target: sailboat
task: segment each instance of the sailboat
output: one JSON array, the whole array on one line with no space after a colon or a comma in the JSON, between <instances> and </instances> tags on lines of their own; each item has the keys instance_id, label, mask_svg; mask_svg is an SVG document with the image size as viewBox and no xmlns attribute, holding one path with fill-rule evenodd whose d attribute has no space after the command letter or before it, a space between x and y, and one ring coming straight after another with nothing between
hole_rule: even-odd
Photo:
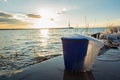
<instances>
[{"instance_id":1,"label":"sailboat","mask_svg":"<svg viewBox=\"0 0 120 80\"><path fill-rule=\"evenodd\" d=\"M73 29L73 27L71 27L70 22L69 20L68 27L69 29Z\"/></svg>"},{"instance_id":2,"label":"sailboat","mask_svg":"<svg viewBox=\"0 0 120 80\"><path fill-rule=\"evenodd\" d=\"M88 35L89 24L87 24L86 19L86 15L85 18L85 35Z\"/></svg>"}]
</instances>

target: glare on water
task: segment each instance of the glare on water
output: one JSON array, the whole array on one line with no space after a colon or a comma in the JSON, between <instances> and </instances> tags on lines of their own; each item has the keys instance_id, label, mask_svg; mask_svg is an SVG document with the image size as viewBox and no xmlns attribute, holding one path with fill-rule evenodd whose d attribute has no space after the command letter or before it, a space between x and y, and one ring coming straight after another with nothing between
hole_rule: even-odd
<instances>
[{"instance_id":1,"label":"glare on water","mask_svg":"<svg viewBox=\"0 0 120 80\"><path fill-rule=\"evenodd\" d=\"M40 34L39 34L41 38L42 35L41 43L42 41L41 45L45 47L46 45L47 47L49 36L49 30L47 29L42 29L44 30L40 30Z\"/></svg>"}]
</instances>

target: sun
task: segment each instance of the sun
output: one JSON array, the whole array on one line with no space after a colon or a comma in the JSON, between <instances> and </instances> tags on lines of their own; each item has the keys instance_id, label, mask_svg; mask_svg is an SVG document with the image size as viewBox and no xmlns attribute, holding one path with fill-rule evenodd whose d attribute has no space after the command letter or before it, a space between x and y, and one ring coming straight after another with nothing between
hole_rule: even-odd
<instances>
[{"instance_id":1,"label":"sun","mask_svg":"<svg viewBox=\"0 0 120 80\"><path fill-rule=\"evenodd\" d=\"M38 14L42 17L40 19L34 20L34 28L50 28L55 26L55 21L57 17L57 13L56 15L55 11L48 9L44 9L46 8L42 9L44 8L40 9L37 11L37 15Z\"/></svg>"},{"instance_id":2,"label":"sun","mask_svg":"<svg viewBox=\"0 0 120 80\"><path fill-rule=\"evenodd\" d=\"M45 19L49 18L50 19L51 18L55 18L56 16L56 14L53 10L49 9L41 8L43 9L38 10L38 14L42 16L42 18L47 18Z\"/></svg>"}]
</instances>

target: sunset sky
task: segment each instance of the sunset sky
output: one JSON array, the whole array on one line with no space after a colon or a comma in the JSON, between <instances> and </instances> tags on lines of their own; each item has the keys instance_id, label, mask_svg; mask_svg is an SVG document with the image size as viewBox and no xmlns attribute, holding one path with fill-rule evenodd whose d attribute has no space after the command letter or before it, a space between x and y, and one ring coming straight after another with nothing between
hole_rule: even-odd
<instances>
[{"instance_id":1,"label":"sunset sky","mask_svg":"<svg viewBox=\"0 0 120 80\"><path fill-rule=\"evenodd\" d=\"M120 0L0 0L0 28L58 28L67 27L69 22L70 22L71 26L76 27L85 27L85 16L86 18L86 24L89 24L90 27L105 27L112 24L113 25L120 25Z\"/></svg>"}]
</instances>

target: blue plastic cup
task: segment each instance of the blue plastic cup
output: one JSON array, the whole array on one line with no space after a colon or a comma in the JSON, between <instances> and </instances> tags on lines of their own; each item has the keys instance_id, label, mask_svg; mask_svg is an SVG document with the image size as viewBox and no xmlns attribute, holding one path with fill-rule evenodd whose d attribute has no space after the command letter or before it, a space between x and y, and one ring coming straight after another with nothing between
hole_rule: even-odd
<instances>
[{"instance_id":1,"label":"blue plastic cup","mask_svg":"<svg viewBox=\"0 0 120 80\"><path fill-rule=\"evenodd\" d=\"M89 43L88 39L82 38L78 39L80 38L67 38L63 37L61 38L62 42L63 50L64 60L65 70L70 71L82 71L83 65L84 65L84 61L87 51L88 45L88 41Z\"/></svg>"}]
</instances>

